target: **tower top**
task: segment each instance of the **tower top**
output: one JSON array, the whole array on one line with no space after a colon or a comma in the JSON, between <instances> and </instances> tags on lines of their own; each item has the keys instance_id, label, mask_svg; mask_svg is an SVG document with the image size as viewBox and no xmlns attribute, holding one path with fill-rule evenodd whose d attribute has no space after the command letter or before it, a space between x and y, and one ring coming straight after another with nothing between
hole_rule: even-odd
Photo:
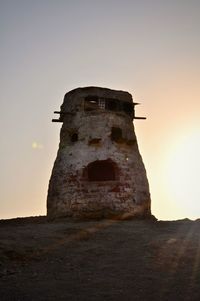
<instances>
[{"instance_id":1,"label":"tower top","mask_svg":"<svg viewBox=\"0 0 200 301\"><path fill-rule=\"evenodd\" d=\"M101 87L91 86L87 86L89 87L80 87L72 90L66 93L64 97L64 102L67 101L68 98L79 96L87 96L91 95L92 96L96 96L104 98L113 98L117 100L121 100L131 102L133 102L131 94L125 91L119 90L115 90L107 88Z\"/></svg>"},{"instance_id":2,"label":"tower top","mask_svg":"<svg viewBox=\"0 0 200 301\"><path fill-rule=\"evenodd\" d=\"M132 119L146 119L143 117L135 117L135 107L138 103L133 102L132 95L126 91L116 90L100 87L88 86L90 87L80 87L70 91L65 94L64 98L63 103L60 111L55 111L54 113L60 114L60 118L51 120L54 122L63 122L64 116L71 115L84 111L85 113L90 112L98 113L104 112L120 114L124 116L128 116Z\"/></svg>"}]
</instances>

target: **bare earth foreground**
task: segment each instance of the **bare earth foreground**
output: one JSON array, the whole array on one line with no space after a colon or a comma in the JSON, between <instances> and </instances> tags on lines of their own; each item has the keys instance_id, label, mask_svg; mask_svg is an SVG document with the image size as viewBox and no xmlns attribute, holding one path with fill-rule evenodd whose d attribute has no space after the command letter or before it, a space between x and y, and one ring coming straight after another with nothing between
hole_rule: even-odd
<instances>
[{"instance_id":1,"label":"bare earth foreground","mask_svg":"<svg viewBox=\"0 0 200 301\"><path fill-rule=\"evenodd\" d=\"M120 221L114 220L92 221L74 221L67 219L60 219L49 223L45 217L35 217L0 221L0 300L35 300L77 300L94 301L105 300L200 300L200 221L181 220L177 221L152 221L138 220Z\"/></svg>"}]
</instances>

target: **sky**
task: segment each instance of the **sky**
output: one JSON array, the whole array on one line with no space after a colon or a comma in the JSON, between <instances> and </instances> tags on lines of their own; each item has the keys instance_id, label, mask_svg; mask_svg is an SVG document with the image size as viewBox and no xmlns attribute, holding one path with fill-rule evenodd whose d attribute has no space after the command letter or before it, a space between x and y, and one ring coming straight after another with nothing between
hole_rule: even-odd
<instances>
[{"instance_id":1,"label":"sky","mask_svg":"<svg viewBox=\"0 0 200 301\"><path fill-rule=\"evenodd\" d=\"M149 181L152 203L152 212L158 219L167 220L186 218L195 219L200 217L200 185L199 181L200 167L200 62L199 58L200 48L200 0L38 0L0 0L0 62L1 66L0 83L0 104L1 108L0 129L1 144L0 167L0 219L27 216L42 215L46 214L46 200L49 179L58 148L60 124L52 123L53 111L58 110L62 103L64 94L74 88L88 86L98 86L131 92L135 101L142 104L136 108L138 116L146 116L147 120L135 120L134 123L140 151L145 165Z\"/></svg>"}]
</instances>

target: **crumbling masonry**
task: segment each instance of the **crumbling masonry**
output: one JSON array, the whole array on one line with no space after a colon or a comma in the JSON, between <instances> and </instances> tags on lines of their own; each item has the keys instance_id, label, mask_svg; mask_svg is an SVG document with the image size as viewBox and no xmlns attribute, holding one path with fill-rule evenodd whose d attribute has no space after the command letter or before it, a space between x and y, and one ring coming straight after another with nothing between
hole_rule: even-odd
<instances>
[{"instance_id":1,"label":"crumbling masonry","mask_svg":"<svg viewBox=\"0 0 200 301\"><path fill-rule=\"evenodd\" d=\"M134 110L136 103L133 102L131 94L127 92L95 87L86 87L72 90L66 94L60 112L54 112L60 115L57 119L53 119L54 122L63 122L60 134L60 143L49 184L47 203L47 215L51 218L65 216L96 218L115 216L126 214L135 217L147 217L151 215L149 186L144 165L138 149L138 146L133 123L133 119L139 119L135 115Z\"/></svg>"}]
</instances>

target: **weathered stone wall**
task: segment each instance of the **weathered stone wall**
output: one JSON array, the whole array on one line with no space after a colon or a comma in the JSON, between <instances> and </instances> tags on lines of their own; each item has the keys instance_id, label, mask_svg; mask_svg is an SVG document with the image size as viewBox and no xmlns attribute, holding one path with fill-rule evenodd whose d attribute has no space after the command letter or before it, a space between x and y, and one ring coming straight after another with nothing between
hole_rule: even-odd
<instances>
[{"instance_id":1,"label":"weathered stone wall","mask_svg":"<svg viewBox=\"0 0 200 301\"><path fill-rule=\"evenodd\" d=\"M132 98L130 94L125 92L93 87L75 89L66 95L61 110L60 118L63 123L60 135L60 143L58 153L54 165L49 185L47 204L47 213L49 217L66 216L95 217L106 217L112 215L127 213L133 216L148 216L151 214L150 209L150 196L148 182L143 162L139 152L133 124L132 120L134 112L127 113L122 110L111 110L103 107L99 108L99 97L105 106L103 98L120 101L132 104ZM85 100L88 95L91 97L91 106L95 105L95 109L89 110L85 108ZM95 96L95 102L92 101L92 96Z\"/></svg>"}]
</instances>

